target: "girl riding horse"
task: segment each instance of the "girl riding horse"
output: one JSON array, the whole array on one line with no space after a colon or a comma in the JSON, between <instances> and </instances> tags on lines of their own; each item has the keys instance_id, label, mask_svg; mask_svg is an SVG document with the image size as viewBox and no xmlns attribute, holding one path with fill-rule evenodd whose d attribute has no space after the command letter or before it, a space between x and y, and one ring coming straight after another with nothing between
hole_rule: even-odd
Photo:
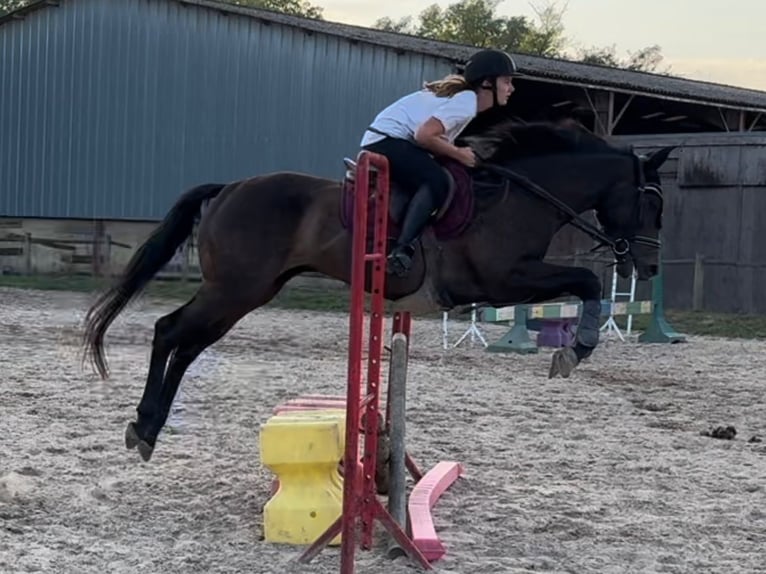
<instances>
[{"instance_id":1,"label":"girl riding horse","mask_svg":"<svg viewBox=\"0 0 766 574\"><path fill-rule=\"evenodd\" d=\"M406 192L413 194L402 222L400 235L387 259L387 273L405 276L411 268L414 251L413 244L422 232L432 214L438 211L448 196L449 186L448 176L433 156L446 156L468 167L476 166L476 156L470 147L457 147L453 143L467 125L478 113L499 105L505 105L514 90L512 78L518 74L514 60L503 51L489 49L479 51L467 62L462 75L450 75L441 80L424 84L424 89L403 97L382 110L366 130L361 141L362 148L385 156L388 160L391 180Z\"/></svg>"}]
</instances>

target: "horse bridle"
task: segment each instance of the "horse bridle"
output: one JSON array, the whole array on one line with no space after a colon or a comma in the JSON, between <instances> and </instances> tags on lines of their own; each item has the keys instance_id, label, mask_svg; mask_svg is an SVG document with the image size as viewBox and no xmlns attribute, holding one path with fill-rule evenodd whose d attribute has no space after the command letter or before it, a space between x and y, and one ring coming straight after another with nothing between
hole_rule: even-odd
<instances>
[{"instance_id":1,"label":"horse bridle","mask_svg":"<svg viewBox=\"0 0 766 574\"><path fill-rule=\"evenodd\" d=\"M638 187L639 194L638 197L639 206L638 211L638 218L639 224L642 220L641 207L641 200L645 194L652 194L659 198L661 204L664 204L664 197L662 189L660 185L655 183L645 183ZM640 235L634 235L632 239L633 243L657 249L661 249L661 241L653 238Z\"/></svg>"},{"instance_id":2,"label":"horse bridle","mask_svg":"<svg viewBox=\"0 0 766 574\"><path fill-rule=\"evenodd\" d=\"M552 205L572 219L569 223L582 231L598 242L593 251L608 246L612 251L618 263L625 261L631 250L631 244L644 246L660 250L661 240L641 235L634 235L629 238L619 238L613 239L598 227L589 222L565 203L523 175L506 168L492 164L482 162L479 168L494 172L506 179L517 183ZM637 187L639 192L637 202L636 213L639 224L641 220L641 211L640 206L642 197L647 193L655 194L663 202L663 195L661 187L654 183L646 183L640 163L640 158L635 156L637 164Z\"/></svg>"}]
</instances>

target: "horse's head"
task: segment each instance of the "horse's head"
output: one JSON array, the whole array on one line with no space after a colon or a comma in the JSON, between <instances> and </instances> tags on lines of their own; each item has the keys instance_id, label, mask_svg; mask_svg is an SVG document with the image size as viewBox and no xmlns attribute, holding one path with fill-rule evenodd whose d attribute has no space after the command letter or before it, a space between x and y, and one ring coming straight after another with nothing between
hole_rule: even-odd
<instances>
[{"instance_id":1,"label":"horse's head","mask_svg":"<svg viewBox=\"0 0 766 574\"><path fill-rule=\"evenodd\" d=\"M568 213L579 227L596 239L611 247L617 262L617 272L623 277L630 277L635 267L639 279L646 280L655 275L659 269L660 246L659 238L662 220L663 198L659 169L674 147L667 147L645 157L638 156L632 148L595 134L576 121L525 123L514 119L487 126L479 122L468 128L463 138L482 159L486 167L492 166L502 172L504 166L515 169L514 162L526 157L550 160L536 166L535 171L541 169L556 173L560 185L574 189L568 181L581 180L579 187L584 193L583 197L594 199L588 209L594 208L602 229L597 229L577 215ZM567 176L558 175L553 162L563 165L567 157L570 169ZM554 201L544 198L545 191L535 192L550 203ZM573 174L571 168L579 170L584 177ZM540 179L547 179L548 173L539 173ZM535 180L522 185L530 189ZM574 209L577 203L570 197L573 202L569 207ZM514 179L506 169L505 176ZM597 158L595 166L589 158ZM583 158L590 163L583 165Z\"/></svg>"},{"instance_id":2,"label":"horse's head","mask_svg":"<svg viewBox=\"0 0 766 574\"><path fill-rule=\"evenodd\" d=\"M635 176L630 184L625 184L618 190L611 190L607 198L596 211L605 233L614 241L613 250L615 254L618 274L623 277L629 277L635 268L639 280L647 280L658 273L660 262L660 235L664 201L659 169L675 146L663 148L646 156L633 155L635 166Z\"/></svg>"}]
</instances>

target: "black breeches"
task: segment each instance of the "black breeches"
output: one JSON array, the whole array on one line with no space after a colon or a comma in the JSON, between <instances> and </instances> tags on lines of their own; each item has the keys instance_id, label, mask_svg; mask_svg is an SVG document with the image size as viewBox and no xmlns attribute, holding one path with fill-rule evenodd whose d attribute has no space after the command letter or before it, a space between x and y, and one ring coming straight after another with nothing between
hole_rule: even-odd
<instances>
[{"instance_id":1,"label":"black breeches","mask_svg":"<svg viewBox=\"0 0 766 574\"><path fill-rule=\"evenodd\" d=\"M364 149L383 155L389 160L390 179L412 196L424 187L428 189L429 195L434 209L441 207L446 199L449 191L449 180L444 170L432 156L422 148L407 140L392 138L387 138L364 147Z\"/></svg>"}]
</instances>

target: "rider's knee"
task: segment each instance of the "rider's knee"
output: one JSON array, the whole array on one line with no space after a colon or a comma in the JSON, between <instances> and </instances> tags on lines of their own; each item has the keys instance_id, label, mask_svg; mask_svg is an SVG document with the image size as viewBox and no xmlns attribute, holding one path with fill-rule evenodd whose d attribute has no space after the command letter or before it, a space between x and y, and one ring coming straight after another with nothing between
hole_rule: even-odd
<instances>
[{"instance_id":1,"label":"rider's knee","mask_svg":"<svg viewBox=\"0 0 766 574\"><path fill-rule=\"evenodd\" d=\"M438 169L439 173L435 173L430 179L429 186L433 200L436 205L442 205L447 199L449 192L449 180L443 169Z\"/></svg>"}]
</instances>

